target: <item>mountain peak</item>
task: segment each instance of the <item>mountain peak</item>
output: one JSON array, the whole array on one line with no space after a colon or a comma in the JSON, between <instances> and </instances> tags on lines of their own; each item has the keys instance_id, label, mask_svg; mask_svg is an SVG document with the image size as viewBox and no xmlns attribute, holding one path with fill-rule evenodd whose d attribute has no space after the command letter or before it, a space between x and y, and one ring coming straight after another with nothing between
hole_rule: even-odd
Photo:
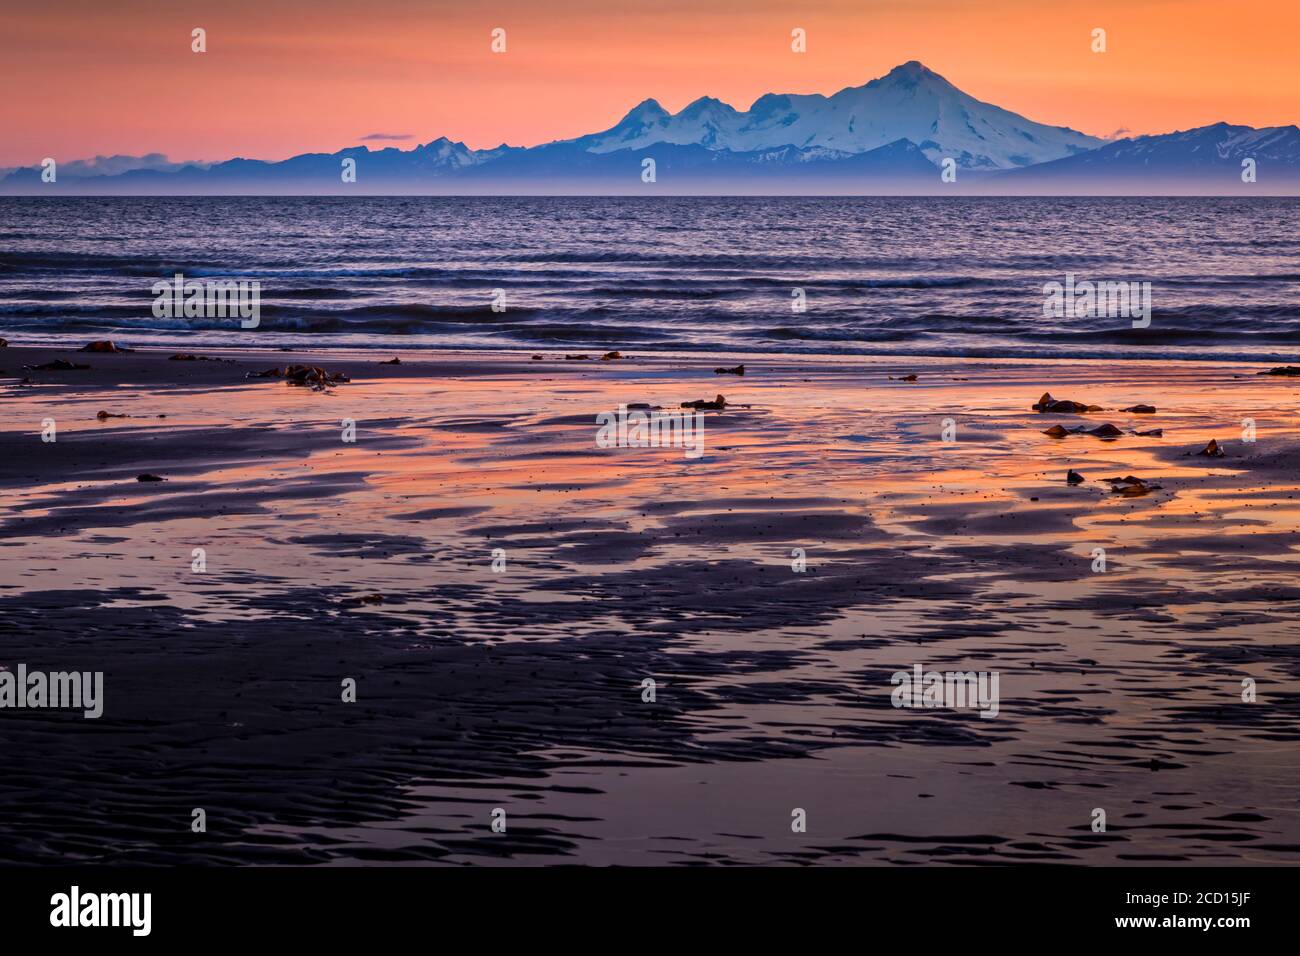
<instances>
[{"instance_id":1,"label":"mountain peak","mask_svg":"<svg viewBox=\"0 0 1300 956\"><path fill-rule=\"evenodd\" d=\"M468 148L461 142L452 140L445 136L441 136L433 140L415 147L410 151L417 154L424 153L445 153L452 152L469 153Z\"/></svg>"},{"instance_id":2,"label":"mountain peak","mask_svg":"<svg viewBox=\"0 0 1300 956\"><path fill-rule=\"evenodd\" d=\"M870 86L877 84L889 84L914 86L924 82L941 84L945 86L952 86L945 78L931 70L918 60L910 60L893 68L885 76L866 84Z\"/></svg>"},{"instance_id":3,"label":"mountain peak","mask_svg":"<svg viewBox=\"0 0 1300 956\"><path fill-rule=\"evenodd\" d=\"M933 74L924 64L917 60L910 60L897 66L890 71L890 75L898 74L915 75Z\"/></svg>"},{"instance_id":4,"label":"mountain peak","mask_svg":"<svg viewBox=\"0 0 1300 956\"><path fill-rule=\"evenodd\" d=\"M624 118L624 122L634 119L643 121L671 115L653 98L647 98L632 109Z\"/></svg>"},{"instance_id":5,"label":"mountain peak","mask_svg":"<svg viewBox=\"0 0 1300 956\"><path fill-rule=\"evenodd\" d=\"M680 115L693 115L711 109L716 109L726 112L735 113L734 108L714 97L708 96L701 96L687 106Z\"/></svg>"}]
</instances>

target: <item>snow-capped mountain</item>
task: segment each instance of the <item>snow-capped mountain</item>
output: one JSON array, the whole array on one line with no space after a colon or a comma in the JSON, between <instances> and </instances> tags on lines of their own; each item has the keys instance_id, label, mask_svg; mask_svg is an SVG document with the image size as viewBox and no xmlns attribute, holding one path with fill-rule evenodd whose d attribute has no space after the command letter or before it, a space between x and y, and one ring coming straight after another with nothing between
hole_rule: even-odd
<instances>
[{"instance_id":1,"label":"snow-capped mountain","mask_svg":"<svg viewBox=\"0 0 1300 956\"><path fill-rule=\"evenodd\" d=\"M418 165L434 169L457 169L473 165L480 161L479 153L466 147L464 143L452 141L444 136L412 150L412 157Z\"/></svg>"},{"instance_id":2,"label":"snow-capped mountain","mask_svg":"<svg viewBox=\"0 0 1300 956\"><path fill-rule=\"evenodd\" d=\"M641 102L611 129L571 141L595 153L641 148L658 142L747 152L791 145L804 149L820 148L846 154L862 153L904 138L914 143L933 163L952 156L961 168L985 170L1011 169L1054 160L1096 148L1104 141L1067 128L1041 124L971 97L917 61L911 61L862 86L847 88L833 95L765 94L745 113L708 96L698 99L677 114L670 114L652 99Z\"/></svg>"},{"instance_id":3,"label":"snow-capped mountain","mask_svg":"<svg viewBox=\"0 0 1300 956\"><path fill-rule=\"evenodd\" d=\"M1294 180L1300 173L1300 129L1296 125L1258 128L1221 122L1209 126L1166 134L1141 136L1117 141L1092 151L1009 174L1007 182L1037 181L1056 178L1097 180L1134 179L1158 180L1218 176L1226 182L1239 183L1243 160L1254 160L1257 182L1265 182L1268 176Z\"/></svg>"}]
</instances>

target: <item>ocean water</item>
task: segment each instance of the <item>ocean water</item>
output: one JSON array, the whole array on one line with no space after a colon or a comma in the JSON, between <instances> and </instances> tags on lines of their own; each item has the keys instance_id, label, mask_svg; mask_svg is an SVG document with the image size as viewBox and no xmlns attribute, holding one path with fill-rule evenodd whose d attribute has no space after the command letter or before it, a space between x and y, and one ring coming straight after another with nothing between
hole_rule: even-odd
<instances>
[{"instance_id":1,"label":"ocean water","mask_svg":"<svg viewBox=\"0 0 1300 956\"><path fill-rule=\"evenodd\" d=\"M1296 360L1300 351L1300 198L720 198L174 197L170 198L0 198L0 335L23 344L109 336L129 345L348 348L618 349L631 352L816 353ZM234 318L155 319L151 286L180 272L188 279L245 278L261 282L261 325L245 331ZM1151 282L1151 326L1137 329L1128 317L1044 317L1044 284L1075 280ZM496 290L504 290L504 312L491 308ZM796 290L802 290L807 308L795 312Z\"/></svg>"}]
</instances>

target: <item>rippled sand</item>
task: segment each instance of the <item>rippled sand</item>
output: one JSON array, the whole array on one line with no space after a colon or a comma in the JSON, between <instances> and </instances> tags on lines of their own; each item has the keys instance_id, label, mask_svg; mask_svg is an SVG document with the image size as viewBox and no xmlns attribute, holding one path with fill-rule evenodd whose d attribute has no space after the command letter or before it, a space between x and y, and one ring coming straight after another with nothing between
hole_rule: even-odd
<instances>
[{"instance_id":1,"label":"rippled sand","mask_svg":"<svg viewBox=\"0 0 1300 956\"><path fill-rule=\"evenodd\" d=\"M106 715L94 722L68 712L0 710L0 859L14 861L785 863L1283 863L1300 857L1299 787L1298 380L1255 375L1261 366L1027 361L746 359L745 378L712 374L718 359L636 357L607 363L515 356L406 356L398 367L355 354L311 359L354 380L323 394L244 374L304 359L287 353L228 355L234 362L167 362L167 352L88 356L7 347L0 361L0 666L105 671ZM625 403L677 404L720 394L729 408L706 412L706 454L692 461L679 449L597 449L595 416ZM1000 673L999 715L892 707L890 675L913 668ZM1044 391L1108 408L1086 416L1041 415L1029 409ZM1122 438L1043 436L1050 424L1118 425ZM1099 479L1131 474L1162 487L1124 498ZM57 354L93 365L81 372L22 372ZM189 831L193 807L206 808L208 833ZM357 702L340 702L340 680L357 680ZM1189 456L1213 437L1227 457ZM1115 411L1139 402L1157 406L1153 416ZM57 442L40 441L45 418L56 420ZM493 809L506 811L506 833L491 832ZM791 832L793 810L806 811L807 832ZM193 548L205 549L206 572L192 571ZM1243 419L1254 419L1257 441L1243 443ZM1243 702L1243 678L1255 680L1257 700Z\"/></svg>"}]
</instances>

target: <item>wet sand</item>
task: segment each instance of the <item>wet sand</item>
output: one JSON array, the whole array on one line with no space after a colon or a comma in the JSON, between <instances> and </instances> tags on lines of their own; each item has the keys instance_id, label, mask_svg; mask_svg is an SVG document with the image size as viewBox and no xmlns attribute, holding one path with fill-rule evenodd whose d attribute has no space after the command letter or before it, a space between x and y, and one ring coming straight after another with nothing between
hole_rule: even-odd
<instances>
[{"instance_id":1,"label":"wet sand","mask_svg":"<svg viewBox=\"0 0 1300 956\"><path fill-rule=\"evenodd\" d=\"M0 358L0 667L105 672L105 716L46 710L0 710L0 859L5 862L292 863L358 862L707 864L1284 863L1300 859L1300 770L1299 380L1257 375L1262 366L1204 363L645 357L606 362L523 355L377 354L206 353L225 361L168 361L169 352L95 354L9 346ZM595 415L638 401L667 408L724 394L728 409L707 412L702 458L671 448L597 448ZM890 675L912 667L1000 673L1000 713L894 708ZM302 362L348 373L353 381L321 393L246 373ZM1043 392L1105 407L1087 415L1042 414L1029 409ZM1110 422L1122 436L1049 438L1045 428ZM1103 479L1133 475L1161 487L1138 497L1117 496ZM24 371L57 357L92 366L84 371ZM194 807L206 809L207 833L190 832ZM807 832L791 832L793 809L806 810ZM1258 700L1242 702L1242 679L1255 679ZM357 683L355 703L340 700L344 677ZM493 809L506 811L506 833L491 831ZM1213 437L1225 457L1194 456ZM1106 810L1106 832L1092 830L1094 808ZM744 361L744 378L712 372ZM1139 402L1156 414L1118 412Z\"/></svg>"}]
</instances>

